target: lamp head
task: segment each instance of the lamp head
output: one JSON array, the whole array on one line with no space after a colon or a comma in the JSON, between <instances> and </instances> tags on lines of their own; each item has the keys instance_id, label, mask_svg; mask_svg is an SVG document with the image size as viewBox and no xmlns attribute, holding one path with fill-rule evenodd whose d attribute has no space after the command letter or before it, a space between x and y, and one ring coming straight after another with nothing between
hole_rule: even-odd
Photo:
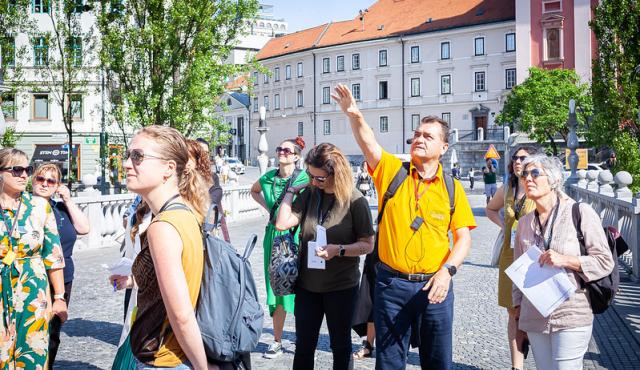
<instances>
[{"instance_id":1,"label":"lamp head","mask_svg":"<svg viewBox=\"0 0 640 370\"><path fill-rule=\"evenodd\" d=\"M259 109L259 114L260 120L262 120L264 121L266 117L266 108L264 106L260 106Z\"/></svg>"}]
</instances>

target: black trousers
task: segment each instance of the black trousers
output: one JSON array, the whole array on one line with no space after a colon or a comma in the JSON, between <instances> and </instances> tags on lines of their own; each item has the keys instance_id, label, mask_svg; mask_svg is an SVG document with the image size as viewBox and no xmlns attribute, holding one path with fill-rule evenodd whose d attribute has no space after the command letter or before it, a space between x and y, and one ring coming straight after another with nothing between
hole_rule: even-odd
<instances>
[{"instance_id":1,"label":"black trousers","mask_svg":"<svg viewBox=\"0 0 640 370\"><path fill-rule=\"evenodd\" d=\"M57 315L54 315L49 324L49 332L50 336L49 340L48 357L48 368L53 369L54 362L56 357L60 342L60 335L62 323L60 319ZM64 297L66 302L69 307L72 286L72 282L70 282L65 284L65 290ZM51 293L53 297L53 287L51 287Z\"/></svg>"},{"instance_id":2,"label":"black trousers","mask_svg":"<svg viewBox=\"0 0 640 370\"><path fill-rule=\"evenodd\" d=\"M325 314L330 338L330 345L333 355L333 370L344 370L353 368L351 353L351 323L358 289L356 285L355 287L339 291L324 293L315 293L298 287L296 291L295 304L296 348L293 365L293 370L312 370L314 366L314 359L321 325Z\"/></svg>"}]
</instances>

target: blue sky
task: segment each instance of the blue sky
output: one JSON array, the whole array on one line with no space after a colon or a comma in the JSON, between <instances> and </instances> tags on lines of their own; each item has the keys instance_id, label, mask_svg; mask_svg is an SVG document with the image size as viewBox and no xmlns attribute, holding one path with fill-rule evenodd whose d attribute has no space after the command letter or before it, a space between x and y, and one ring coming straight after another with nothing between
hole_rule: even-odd
<instances>
[{"instance_id":1,"label":"blue sky","mask_svg":"<svg viewBox=\"0 0 640 370\"><path fill-rule=\"evenodd\" d=\"M262 3L274 6L274 17L277 19L283 19L288 22L289 28L289 32L294 32L332 21L340 21L354 18L360 9L365 9L377 1L375 0L261 0Z\"/></svg>"}]
</instances>

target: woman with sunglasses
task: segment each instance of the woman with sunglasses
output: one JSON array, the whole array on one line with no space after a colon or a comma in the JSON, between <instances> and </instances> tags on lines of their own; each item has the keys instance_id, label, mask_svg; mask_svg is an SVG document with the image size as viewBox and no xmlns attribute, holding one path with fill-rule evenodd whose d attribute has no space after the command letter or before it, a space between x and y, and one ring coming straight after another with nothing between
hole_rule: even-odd
<instances>
[{"instance_id":1,"label":"woman with sunglasses","mask_svg":"<svg viewBox=\"0 0 640 370\"><path fill-rule=\"evenodd\" d=\"M311 185L293 201L294 196L309 184L302 184L290 187L287 191L277 217L276 226L277 230L285 230L300 225L301 233L299 274L296 286L295 313L296 337L296 350L292 369L314 369L314 357L321 325L325 314L330 338L334 369L348 369L351 359L351 324L360 277L358 256L370 253L373 249L373 231L371 215L368 202L354 186L350 165L343 153L334 144L322 143L310 150L305 161ZM317 231L326 233L326 245L309 248L310 242L319 241Z\"/></svg>"},{"instance_id":2,"label":"woman with sunglasses","mask_svg":"<svg viewBox=\"0 0 640 370\"><path fill-rule=\"evenodd\" d=\"M509 175L507 184L499 188L494 196L489 202L486 208L487 217L503 230L503 236L499 262L498 299L498 305L507 309L508 315L508 323L507 330L511 359L512 369L524 369L524 355L522 350L516 343L517 322L516 311L513 306L512 297L512 282L504 272L507 267L513 263L513 250L518 221L521 217L532 211L535 207L533 200L527 198L525 191L525 181L521 176L523 168L523 163L529 156L537 153L537 148L530 146L520 146L514 150L508 168ZM500 215L500 211L504 207L504 220Z\"/></svg>"},{"instance_id":3,"label":"woman with sunglasses","mask_svg":"<svg viewBox=\"0 0 640 370\"><path fill-rule=\"evenodd\" d=\"M294 305L295 295L275 296L271 287L268 270L271 259L271 251L275 237L289 231L278 231L274 224L277 213L288 186L296 186L308 183L309 179L306 172L296 171L297 164L301 157L301 153L305 146L305 141L300 137L283 141L276 149L276 154L278 161L278 168L268 171L254 183L251 189L252 198L270 213L270 219L266 227L263 241L265 281L266 285L267 304L273 323L274 342L268 348L264 354L264 358L275 358L282 354L282 337L286 313L294 313ZM294 240L298 242L298 230L295 231Z\"/></svg>"},{"instance_id":4,"label":"woman with sunglasses","mask_svg":"<svg viewBox=\"0 0 640 370\"><path fill-rule=\"evenodd\" d=\"M539 264L562 268L576 288L575 292L555 309L548 317L543 317L514 284L513 291L513 302L518 320L518 342L522 343L526 337L531 344L537 369L581 369L584 356L592 334L593 314L583 283L600 279L612 272L614 261L598 214L586 203L580 204L581 222L579 226L584 237L584 244L587 254L582 256L576 227L573 222L572 211L575 202L562 191L563 181L563 166L559 159L542 155L535 155L527 158L523 164L522 178L524 178L527 198L535 202L535 210L520 219L518 226L514 251L514 259L518 258L530 248L538 248L542 253L539 259Z\"/></svg>"},{"instance_id":5,"label":"woman with sunglasses","mask_svg":"<svg viewBox=\"0 0 640 370\"><path fill-rule=\"evenodd\" d=\"M87 217L71 198L70 190L65 185L60 183L61 177L61 171L57 165L48 163L38 166L32 178L33 194L47 200L52 208L56 221L65 262L64 273L64 297L68 307L74 273L74 264L72 258L73 248L78 235L84 235L89 233L89 221ZM58 316L54 316L50 323L49 356L48 360L49 368L53 367L60 341L60 331L62 323ZM53 200L52 197L57 194L60 200Z\"/></svg>"},{"instance_id":6,"label":"woman with sunglasses","mask_svg":"<svg viewBox=\"0 0 640 370\"><path fill-rule=\"evenodd\" d=\"M209 204L207 185L197 173L194 165L189 160L189 152L185 139L177 130L164 126L148 126L139 131L131 141L124 165L127 177L127 189L141 195L144 202L152 212L152 220L145 233L141 235L142 246L133 263L132 272L138 288L137 300L138 310L130 332L131 349L138 362L138 369L172 368L179 369L205 369L218 367L207 362L200 331L195 318L195 307L200 288L203 270L203 242L200 228ZM191 210L172 207L179 203L187 205Z\"/></svg>"},{"instance_id":7,"label":"woman with sunglasses","mask_svg":"<svg viewBox=\"0 0 640 370\"><path fill-rule=\"evenodd\" d=\"M0 149L0 201L2 221L0 227L0 370L13 369L18 367L27 369L46 368L49 343L49 324L52 314L58 316L61 322L67 321L67 314L63 269L65 265L55 217L50 205L44 198L34 197L25 191L29 177L33 171L33 167L28 165L27 155L20 150L11 148Z\"/></svg>"}]
</instances>

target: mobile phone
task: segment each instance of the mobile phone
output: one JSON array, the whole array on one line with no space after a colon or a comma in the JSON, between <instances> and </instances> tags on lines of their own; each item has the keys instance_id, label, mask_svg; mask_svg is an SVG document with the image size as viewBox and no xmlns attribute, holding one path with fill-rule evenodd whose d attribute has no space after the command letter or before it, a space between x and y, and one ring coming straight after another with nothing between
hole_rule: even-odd
<instances>
[{"instance_id":1,"label":"mobile phone","mask_svg":"<svg viewBox=\"0 0 640 370\"><path fill-rule=\"evenodd\" d=\"M410 226L412 230L417 231L420 227L424 221L420 216L416 216L416 217L413 221Z\"/></svg>"},{"instance_id":2,"label":"mobile phone","mask_svg":"<svg viewBox=\"0 0 640 370\"><path fill-rule=\"evenodd\" d=\"M524 356L525 360L526 359L528 355L529 349L530 344L528 338L525 338L522 344L522 352Z\"/></svg>"}]
</instances>

